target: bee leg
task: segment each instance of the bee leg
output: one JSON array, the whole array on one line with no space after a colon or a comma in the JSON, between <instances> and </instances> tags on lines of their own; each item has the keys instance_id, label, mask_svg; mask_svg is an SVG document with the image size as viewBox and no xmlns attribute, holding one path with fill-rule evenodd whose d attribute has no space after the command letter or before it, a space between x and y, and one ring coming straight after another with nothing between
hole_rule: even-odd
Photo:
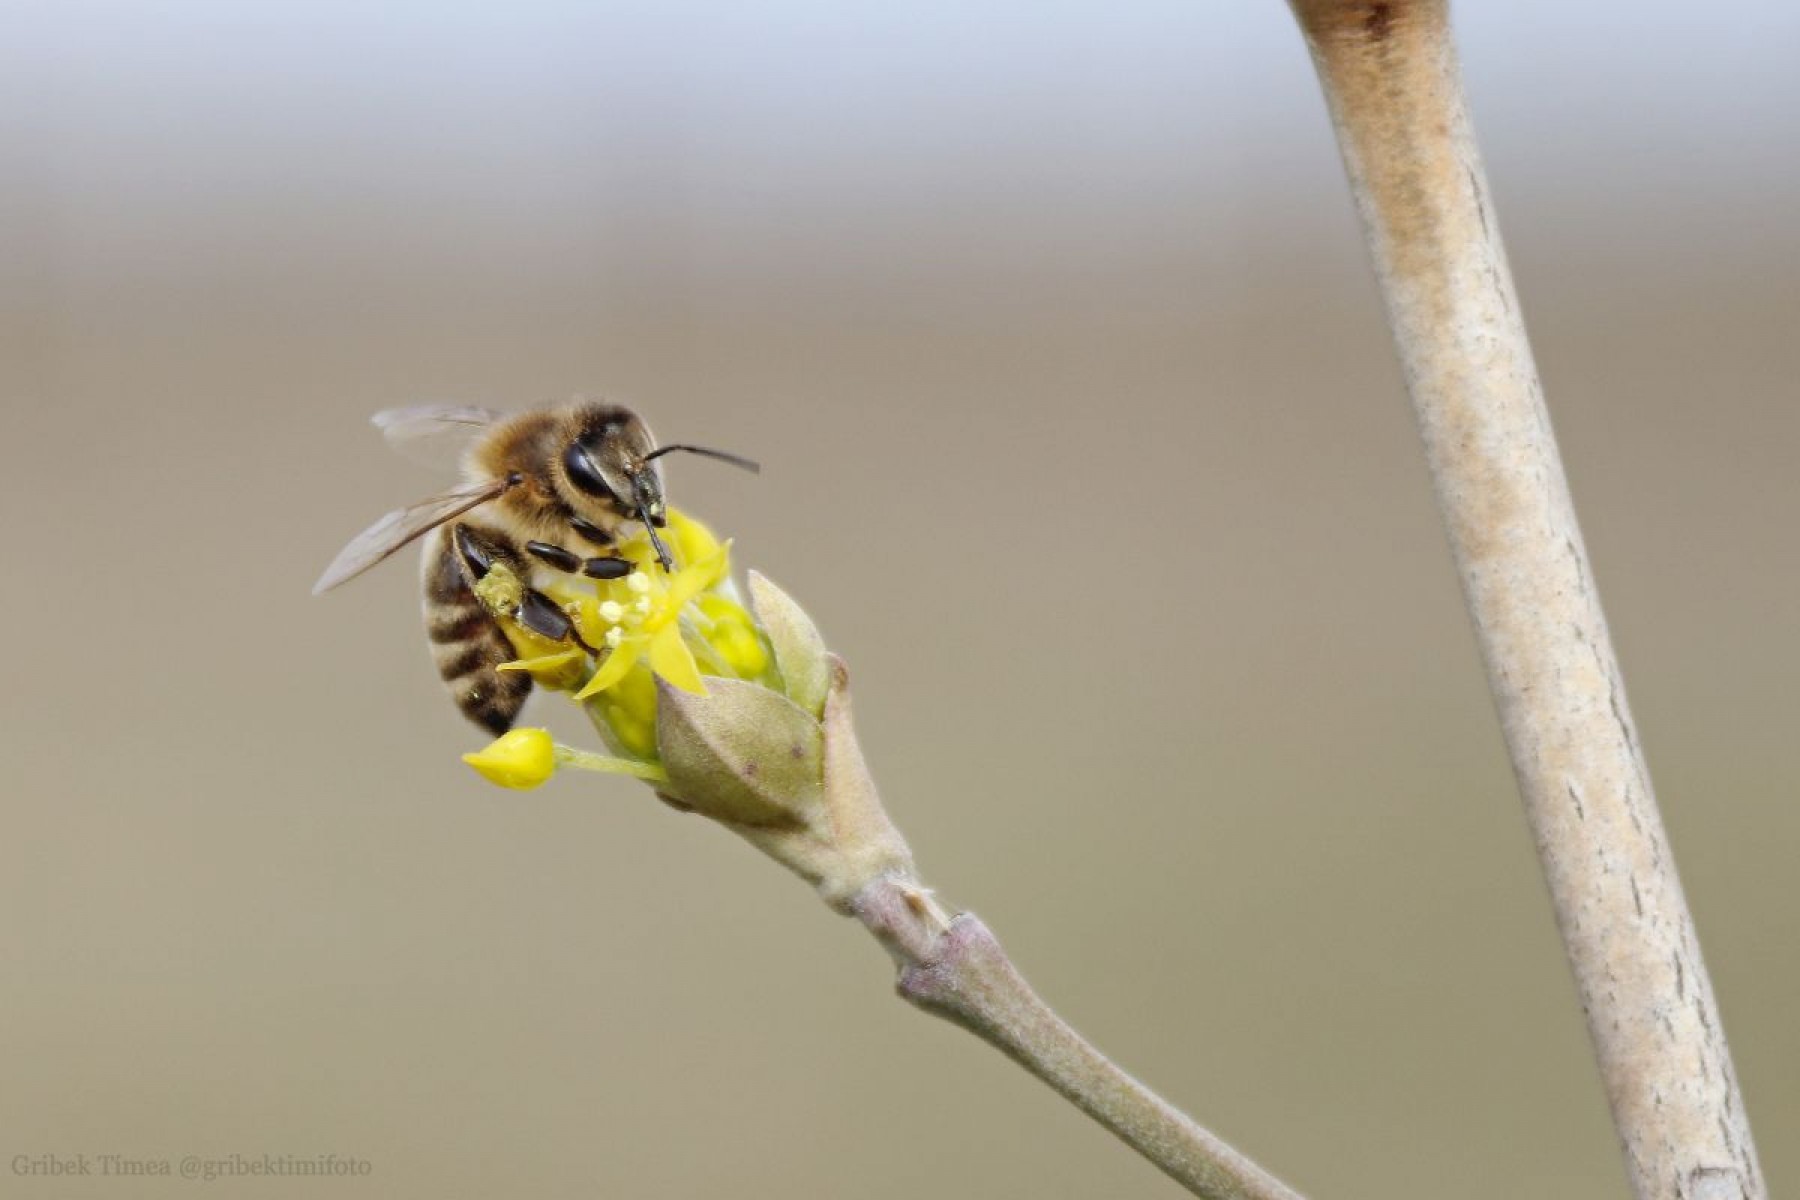
<instances>
[{"instance_id":1,"label":"bee leg","mask_svg":"<svg viewBox=\"0 0 1800 1200\"><path fill-rule=\"evenodd\" d=\"M453 531L453 539L459 557L472 586L500 563L506 563L523 579L528 573L513 547L466 524L458 524ZM553 641L572 641L591 654L596 651L580 635L572 621L559 605L536 589L526 588L518 604L509 615L523 628ZM535 557L545 558L540 548L554 551L560 548L534 542L526 547Z\"/></svg>"},{"instance_id":2,"label":"bee leg","mask_svg":"<svg viewBox=\"0 0 1800 1200\"><path fill-rule=\"evenodd\" d=\"M596 545L607 546L615 544L613 535L591 522L581 517L570 517L570 526L576 533L589 542Z\"/></svg>"},{"instance_id":3,"label":"bee leg","mask_svg":"<svg viewBox=\"0 0 1800 1200\"><path fill-rule=\"evenodd\" d=\"M572 640L590 653L595 649L584 641L566 612L544 593L528 588L513 616L521 626L542 637L555 641Z\"/></svg>"},{"instance_id":4,"label":"bee leg","mask_svg":"<svg viewBox=\"0 0 1800 1200\"><path fill-rule=\"evenodd\" d=\"M526 551L541 561L560 571L571 574L579 574L582 564L582 557L562 547L549 543L538 541L528 541L525 546Z\"/></svg>"},{"instance_id":5,"label":"bee leg","mask_svg":"<svg viewBox=\"0 0 1800 1200\"><path fill-rule=\"evenodd\" d=\"M623 578L635 570L635 564L629 560L615 556L583 557L562 547L539 541L532 541L525 544L527 552L554 568L565 572L603 580Z\"/></svg>"},{"instance_id":6,"label":"bee leg","mask_svg":"<svg viewBox=\"0 0 1800 1200\"><path fill-rule=\"evenodd\" d=\"M497 736L510 728L533 689L533 680L526 673L497 671L498 666L518 656L494 614L474 594L470 580L471 566L454 528L441 535L435 532L423 569L424 610L434 661L455 703L468 718Z\"/></svg>"},{"instance_id":7,"label":"bee leg","mask_svg":"<svg viewBox=\"0 0 1800 1200\"><path fill-rule=\"evenodd\" d=\"M631 574L636 568L635 564L623 557L588 557L582 564L580 573L590 578L609 580L623 578Z\"/></svg>"},{"instance_id":8,"label":"bee leg","mask_svg":"<svg viewBox=\"0 0 1800 1200\"><path fill-rule=\"evenodd\" d=\"M516 555L510 546L492 536L461 522L452 528L452 543L471 587L480 581L499 563L507 564L523 577Z\"/></svg>"}]
</instances>

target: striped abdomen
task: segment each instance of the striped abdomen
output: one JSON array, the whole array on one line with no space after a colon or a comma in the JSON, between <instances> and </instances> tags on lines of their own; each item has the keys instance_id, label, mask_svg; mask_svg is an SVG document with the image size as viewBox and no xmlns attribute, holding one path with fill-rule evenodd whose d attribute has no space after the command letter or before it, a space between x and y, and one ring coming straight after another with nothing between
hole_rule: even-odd
<instances>
[{"instance_id":1,"label":"striped abdomen","mask_svg":"<svg viewBox=\"0 0 1800 1200\"><path fill-rule=\"evenodd\" d=\"M433 530L425 542L422 570L424 619L434 661L455 702L468 718L496 735L509 730L532 690L532 679L524 672L500 672L494 668L518 656L504 632L473 592L465 570L451 547L453 525Z\"/></svg>"}]
</instances>

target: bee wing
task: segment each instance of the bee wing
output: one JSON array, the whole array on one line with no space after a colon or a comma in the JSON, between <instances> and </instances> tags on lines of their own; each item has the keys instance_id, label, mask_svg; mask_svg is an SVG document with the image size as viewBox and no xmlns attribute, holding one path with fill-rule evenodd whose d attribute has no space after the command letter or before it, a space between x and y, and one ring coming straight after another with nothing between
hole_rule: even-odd
<instances>
[{"instance_id":1,"label":"bee wing","mask_svg":"<svg viewBox=\"0 0 1800 1200\"><path fill-rule=\"evenodd\" d=\"M480 406L419 405L381 410L371 418L390 446L407 458L427 467L456 467L469 444L506 415Z\"/></svg>"},{"instance_id":2,"label":"bee wing","mask_svg":"<svg viewBox=\"0 0 1800 1200\"><path fill-rule=\"evenodd\" d=\"M387 514L350 541L322 574L312 590L315 595L339 586L389 557L404 546L432 529L500 496L518 481L515 476L469 484Z\"/></svg>"}]
</instances>

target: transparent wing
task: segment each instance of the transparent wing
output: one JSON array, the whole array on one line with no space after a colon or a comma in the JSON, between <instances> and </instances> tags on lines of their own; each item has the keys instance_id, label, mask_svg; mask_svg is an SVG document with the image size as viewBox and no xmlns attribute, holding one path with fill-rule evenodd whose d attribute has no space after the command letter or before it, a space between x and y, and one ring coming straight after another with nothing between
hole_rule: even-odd
<instances>
[{"instance_id":1,"label":"transparent wing","mask_svg":"<svg viewBox=\"0 0 1800 1200\"><path fill-rule=\"evenodd\" d=\"M385 515L349 542L320 577L312 590L315 595L339 586L389 557L405 545L432 529L498 497L517 482L516 476L469 484Z\"/></svg>"},{"instance_id":2,"label":"transparent wing","mask_svg":"<svg viewBox=\"0 0 1800 1200\"><path fill-rule=\"evenodd\" d=\"M469 444L503 418L505 414L485 408L469 406L421 405L381 410L371 420L381 431L389 445L404 456L426 467L456 468Z\"/></svg>"}]
</instances>

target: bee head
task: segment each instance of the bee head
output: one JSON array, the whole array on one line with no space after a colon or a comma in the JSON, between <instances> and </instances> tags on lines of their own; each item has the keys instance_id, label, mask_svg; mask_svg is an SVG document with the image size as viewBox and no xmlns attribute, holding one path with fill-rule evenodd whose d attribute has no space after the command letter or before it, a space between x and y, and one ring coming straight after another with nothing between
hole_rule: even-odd
<instances>
[{"instance_id":1,"label":"bee head","mask_svg":"<svg viewBox=\"0 0 1800 1200\"><path fill-rule=\"evenodd\" d=\"M656 518L663 510L660 474L649 458L655 448L654 438L642 420L627 409L601 406L583 413L560 458L562 472L575 495L607 511L610 516L631 519Z\"/></svg>"},{"instance_id":2,"label":"bee head","mask_svg":"<svg viewBox=\"0 0 1800 1200\"><path fill-rule=\"evenodd\" d=\"M665 571L673 568L671 559L656 531L667 524L667 509L660 472L654 460L664 454L679 450L719 459L755 472L760 469L754 462L729 453L691 445L671 445L657 448L647 425L631 411L614 405L585 410L561 458L562 471L573 491L616 523L619 519L641 521Z\"/></svg>"}]
</instances>

